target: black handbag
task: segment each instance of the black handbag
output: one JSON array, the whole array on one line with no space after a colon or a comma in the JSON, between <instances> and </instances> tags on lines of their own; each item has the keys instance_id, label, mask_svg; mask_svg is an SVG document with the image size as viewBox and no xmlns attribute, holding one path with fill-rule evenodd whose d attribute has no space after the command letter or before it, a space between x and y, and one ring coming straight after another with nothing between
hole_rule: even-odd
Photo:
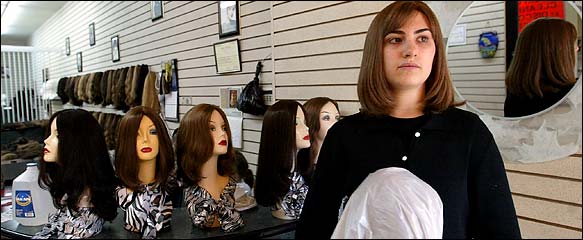
<instances>
[{"instance_id":1,"label":"black handbag","mask_svg":"<svg viewBox=\"0 0 583 240\"><path fill-rule=\"evenodd\" d=\"M259 75L261 72L262 64L260 60L257 65L254 79L247 84L243 89L238 99L237 105L237 109L245 113L256 115L262 115L266 112L267 108L264 102L262 89L259 84Z\"/></svg>"}]
</instances>

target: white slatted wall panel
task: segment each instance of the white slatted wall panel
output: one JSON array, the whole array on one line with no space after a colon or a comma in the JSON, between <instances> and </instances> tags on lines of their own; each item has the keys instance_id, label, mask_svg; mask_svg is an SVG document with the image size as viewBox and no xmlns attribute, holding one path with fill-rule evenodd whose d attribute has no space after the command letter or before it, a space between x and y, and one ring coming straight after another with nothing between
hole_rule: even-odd
<instances>
[{"instance_id":1,"label":"white slatted wall panel","mask_svg":"<svg viewBox=\"0 0 583 240\"><path fill-rule=\"evenodd\" d=\"M466 24L466 45L449 46L448 53L448 64L454 84L463 97L468 100L470 104L487 113L503 116L504 101L506 96L504 80L505 74L505 51L506 47L505 34L505 3L502 1L485 1L481 2L473 2L471 6L459 20L456 24ZM478 44L479 34L488 31L494 31L498 32L499 42L498 50L494 58L481 58L479 51Z\"/></svg>"}]
</instances>

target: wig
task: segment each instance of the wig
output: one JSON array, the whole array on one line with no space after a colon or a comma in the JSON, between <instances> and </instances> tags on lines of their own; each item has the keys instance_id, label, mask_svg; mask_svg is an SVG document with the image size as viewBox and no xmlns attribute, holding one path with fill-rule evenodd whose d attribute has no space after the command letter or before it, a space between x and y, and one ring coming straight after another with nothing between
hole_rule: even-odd
<instances>
[{"instance_id":1,"label":"wig","mask_svg":"<svg viewBox=\"0 0 583 240\"><path fill-rule=\"evenodd\" d=\"M57 162L50 162L40 161L39 186L49 190L53 198L53 202L57 208L67 207L71 210L78 211L79 209L77 205L85 190L89 190L90 198L95 214L104 219L109 221L114 219L117 213L117 203L115 199L114 192L117 185L114 171L105 142L102 128L94 117L88 111L81 109L66 109L53 114L49 121L46 136L50 136L50 125L56 120L59 141ZM67 198L62 205L61 200L66 193Z\"/></svg>"},{"instance_id":2,"label":"wig","mask_svg":"<svg viewBox=\"0 0 583 240\"><path fill-rule=\"evenodd\" d=\"M142 118L146 116L154 123L157 133L159 145L159 152L156 158L156 165L155 182L164 190L166 187L168 177L174 170L174 164L175 158L171 140L163 120L154 110L148 107L138 106L129 110L122 119L119 126L118 142L116 150L115 167L116 172L123 185L128 188L136 191L142 183L138 179L139 171L139 161L136 149L136 144L138 132Z\"/></svg>"},{"instance_id":3,"label":"wig","mask_svg":"<svg viewBox=\"0 0 583 240\"><path fill-rule=\"evenodd\" d=\"M303 106L294 100L281 100L269 107L264 116L262 127L255 187L255 196L258 203L264 206L272 206L281 201L283 196L288 192L291 182L289 176L297 156L296 135L295 121L298 108L305 112Z\"/></svg>"},{"instance_id":4,"label":"wig","mask_svg":"<svg viewBox=\"0 0 583 240\"><path fill-rule=\"evenodd\" d=\"M316 97L311 99L310 99L305 103L303 105L305 112L306 124L309 128L310 144L310 148L300 150L301 154L298 155L298 167L304 179L309 181L313 172L316 159L313 158L319 153L315 152L318 151L315 142L317 138L317 135L320 129L320 113L324 105L330 102L335 106L336 110L340 111L338 105L336 101L330 98L326 97Z\"/></svg>"},{"instance_id":5,"label":"wig","mask_svg":"<svg viewBox=\"0 0 583 240\"><path fill-rule=\"evenodd\" d=\"M177 173L178 178L184 182L188 187L197 184L201 179L201 168L212 156L214 148L213 139L210 131L209 124L213 111L217 111L221 116L225 123L226 130L227 134L228 146L226 153L218 157L217 167L219 175L224 176L231 176L234 172L233 160L234 158L234 151L232 145L230 127L225 113L217 106L209 104L199 104L189 110L181 121L177 133L176 151L178 168Z\"/></svg>"}]
</instances>

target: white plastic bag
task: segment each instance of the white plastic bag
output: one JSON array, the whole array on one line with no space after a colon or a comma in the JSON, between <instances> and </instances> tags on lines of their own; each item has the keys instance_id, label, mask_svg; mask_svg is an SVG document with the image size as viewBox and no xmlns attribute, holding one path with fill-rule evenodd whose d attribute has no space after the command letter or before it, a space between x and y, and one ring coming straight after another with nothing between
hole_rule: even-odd
<instances>
[{"instance_id":1,"label":"white plastic bag","mask_svg":"<svg viewBox=\"0 0 583 240\"><path fill-rule=\"evenodd\" d=\"M381 169L369 175L354 192L350 198L333 233L332 238L357 238L361 239L382 238L442 238L443 226L443 206L438 194L434 189L406 169L392 167Z\"/></svg>"}]
</instances>

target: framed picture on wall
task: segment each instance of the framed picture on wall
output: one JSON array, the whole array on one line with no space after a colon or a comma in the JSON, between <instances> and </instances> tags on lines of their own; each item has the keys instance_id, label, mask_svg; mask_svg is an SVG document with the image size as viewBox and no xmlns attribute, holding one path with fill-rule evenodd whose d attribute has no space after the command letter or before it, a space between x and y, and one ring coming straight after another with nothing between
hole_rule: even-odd
<instances>
[{"instance_id":1,"label":"framed picture on wall","mask_svg":"<svg viewBox=\"0 0 583 240\"><path fill-rule=\"evenodd\" d=\"M89 45L91 46L95 45L95 28L94 23L91 23L89 26Z\"/></svg>"},{"instance_id":2,"label":"framed picture on wall","mask_svg":"<svg viewBox=\"0 0 583 240\"><path fill-rule=\"evenodd\" d=\"M70 41L68 36L65 41L65 52L68 57L70 54Z\"/></svg>"},{"instance_id":3,"label":"framed picture on wall","mask_svg":"<svg viewBox=\"0 0 583 240\"><path fill-rule=\"evenodd\" d=\"M219 7L218 9L219 13L218 15L219 19L218 24L219 22L219 38L222 38L239 34L239 14L238 1L219 1Z\"/></svg>"},{"instance_id":4,"label":"framed picture on wall","mask_svg":"<svg viewBox=\"0 0 583 240\"><path fill-rule=\"evenodd\" d=\"M116 62L120 60L119 40L119 39L118 35L117 35L113 37L112 36L111 41L112 60L114 62Z\"/></svg>"},{"instance_id":5,"label":"framed picture on wall","mask_svg":"<svg viewBox=\"0 0 583 240\"><path fill-rule=\"evenodd\" d=\"M159 98L162 105L163 113L165 120L175 122L179 122L179 103L178 99L179 94L177 68L177 59L173 59L161 62L161 66L159 92L160 96Z\"/></svg>"},{"instance_id":6,"label":"framed picture on wall","mask_svg":"<svg viewBox=\"0 0 583 240\"><path fill-rule=\"evenodd\" d=\"M216 69L217 73L221 73L238 72L242 71L240 54L239 47L239 40L237 39L232 40L220 43L214 43L213 48L215 57Z\"/></svg>"},{"instance_id":7,"label":"framed picture on wall","mask_svg":"<svg viewBox=\"0 0 583 240\"><path fill-rule=\"evenodd\" d=\"M82 52L77 52L77 68L78 72L82 72Z\"/></svg>"},{"instance_id":8,"label":"framed picture on wall","mask_svg":"<svg viewBox=\"0 0 583 240\"><path fill-rule=\"evenodd\" d=\"M163 1L151 1L151 17L152 21L159 19L163 17L163 11L164 13L163 6Z\"/></svg>"}]
</instances>

